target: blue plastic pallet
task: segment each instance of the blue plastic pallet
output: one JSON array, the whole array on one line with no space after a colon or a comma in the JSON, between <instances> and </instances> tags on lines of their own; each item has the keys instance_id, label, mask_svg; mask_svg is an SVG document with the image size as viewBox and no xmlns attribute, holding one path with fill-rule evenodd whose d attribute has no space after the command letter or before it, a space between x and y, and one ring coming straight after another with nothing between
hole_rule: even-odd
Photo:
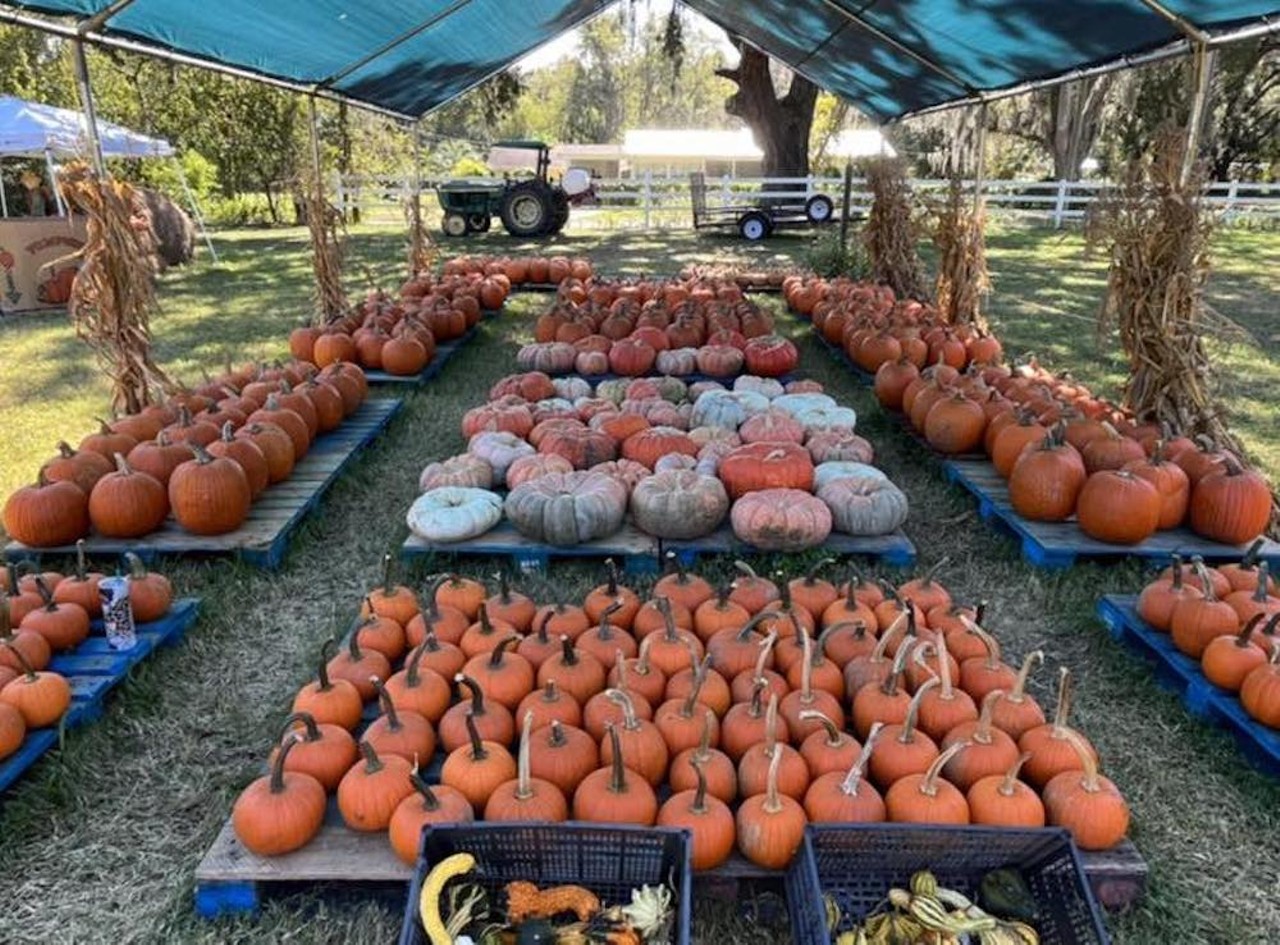
<instances>
[{"instance_id":1,"label":"blue plastic pallet","mask_svg":"<svg viewBox=\"0 0 1280 945\"><path fill-rule=\"evenodd\" d=\"M411 375L393 375L381 370L366 370L365 377L370 384L385 384L419 386L424 384L441 372L450 360L454 356L474 338L479 329L479 323L470 327L460 338L439 344L431 361L421 372ZM498 312L484 311L481 318L495 316Z\"/></svg>"},{"instance_id":2,"label":"blue plastic pallet","mask_svg":"<svg viewBox=\"0 0 1280 945\"><path fill-rule=\"evenodd\" d=\"M1256 768L1280 778L1280 732L1258 723L1245 712L1236 694L1215 685L1204 677L1199 662L1179 651L1168 634L1160 632L1143 620L1136 611L1137 597L1132 595L1107 595L1100 600L1097 607L1098 615L1114 638L1136 652L1155 668L1157 680L1162 687L1178 694L1191 715L1227 729L1235 739L1242 753Z\"/></svg>"},{"instance_id":3,"label":"blue plastic pallet","mask_svg":"<svg viewBox=\"0 0 1280 945\"><path fill-rule=\"evenodd\" d=\"M110 539L94 536L85 539L85 552L92 556L106 557L132 552L147 563L165 555L234 555L249 565L275 571L282 563L290 540L306 515L319 504L321 498L355 458L384 430L403 405L401 398L368 400L335 431L317 437L307 455L299 462L288 480L268 488L253 504L244 525L232 532L215 536L197 536L186 531L170 520L160 529L140 539ZM35 549L13 541L4 549L8 560L37 560L44 556L76 554L75 546Z\"/></svg>"},{"instance_id":4,"label":"blue plastic pallet","mask_svg":"<svg viewBox=\"0 0 1280 945\"><path fill-rule=\"evenodd\" d=\"M525 537L509 522L504 520L489 531L479 537L456 543L435 543L411 534L401 547L401 557L406 560L429 555L495 556L508 558L522 571L545 570L553 558L612 558L629 574L654 574L660 570L660 550L658 540L628 524L612 536L583 544L563 547L537 543Z\"/></svg>"},{"instance_id":5,"label":"blue plastic pallet","mask_svg":"<svg viewBox=\"0 0 1280 945\"><path fill-rule=\"evenodd\" d=\"M1078 558L1099 559L1118 559L1137 557L1165 562L1175 553L1188 557L1198 555L1208 561L1238 561L1248 552L1250 545L1228 545L1207 540L1184 527L1159 532L1146 541L1134 546L1119 545L1098 541L1084 534L1074 522L1034 522L1021 517L1011 506L1007 484L988 460L946 460L942 468L948 481L962 486L977 498L979 515L983 520L1001 525L1013 532L1021 540L1024 559L1034 565L1051 571L1073 567ZM1265 539L1257 555L1275 567L1280 566L1280 544Z\"/></svg>"},{"instance_id":6,"label":"blue plastic pallet","mask_svg":"<svg viewBox=\"0 0 1280 945\"><path fill-rule=\"evenodd\" d=\"M911 568L916 564L917 554L914 543L899 529L887 535L877 536L855 536L832 532L818 550L835 555L855 555L872 558L890 567ZM769 554L739 540L734 534L731 527L727 523L703 538L684 540L661 540L661 550L664 557L672 551L685 567L694 567L700 555L713 554L733 554L740 557Z\"/></svg>"},{"instance_id":7,"label":"blue plastic pallet","mask_svg":"<svg viewBox=\"0 0 1280 945\"><path fill-rule=\"evenodd\" d=\"M58 742L63 731L87 724L102 716L106 694L126 678L130 670L149 656L160 646L174 646L180 642L198 614L200 599L186 598L175 602L168 613L160 620L137 627L138 644L126 654L112 650L104 637L92 635L73 651L54 657L49 668L67 677L72 693L72 703L58 728L41 729L29 735L17 752L0 763L0 794ZM99 635L102 631L100 623L95 622L92 632Z\"/></svg>"}]
</instances>

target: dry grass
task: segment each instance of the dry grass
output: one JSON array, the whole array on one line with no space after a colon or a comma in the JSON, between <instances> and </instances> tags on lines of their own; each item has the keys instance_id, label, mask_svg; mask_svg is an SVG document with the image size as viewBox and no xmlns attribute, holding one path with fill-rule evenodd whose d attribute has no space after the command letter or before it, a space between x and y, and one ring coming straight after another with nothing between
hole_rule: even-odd
<instances>
[{"instance_id":1,"label":"dry grass","mask_svg":"<svg viewBox=\"0 0 1280 945\"><path fill-rule=\"evenodd\" d=\"M329 202L325 194L323 180L314 174L304 187L307 223L310 236L316 324L325 326L342 318L351 310L343 280L343 224L341 214Z\"/></svg>"},{"instance_id":2,"label":"dry grass","mask_svg":"<svg viewBox=\"0 0 1280 945\"><path fill-rule=\"evenodd\" d=\"M416 190L402 200L408 238L406 244L406 254L407 270L414 275L432 270L439 256L438 248L424 223L421 208L421 192Z\"/></svg>"},{"instance_id":3,"label":"dry grass","mask_svg":"<svg viewBox=\"0 0 1280 945\"><path fill-rule=\"evenodd\" d=\"M873 201L863 233L874 280L889 285L899 298L928 298L922 262L918 254L919 228L915 219L915 202L906 174L906 163L900 158L877 158L867 161L865 173L867 184L873 195Z\"/></svg>"},{"instance_id":4,"label":"dry grass","mask_svg":"<svg viewBox=\"0 0 1280 945\"><path fill-rule=\"evenodd\" d=\"M953 178L944 200L931 202L929 206L932 239L937 255L936 304L945 321L954 324L971 324L984 327L983 304L991 288L987 267L985 238L986 220L985 204L980 197L976 199L966 193L959 178Z\"/></svg>"}]
</instances>

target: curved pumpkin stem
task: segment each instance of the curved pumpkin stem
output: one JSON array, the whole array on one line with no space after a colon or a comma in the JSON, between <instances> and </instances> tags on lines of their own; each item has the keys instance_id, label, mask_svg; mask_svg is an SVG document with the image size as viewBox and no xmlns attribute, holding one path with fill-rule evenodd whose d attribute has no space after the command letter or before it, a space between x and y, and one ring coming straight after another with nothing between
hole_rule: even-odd
<instances>
[{"instance_id":1,"label":"curved pumpkin stem","mask_svg":"<svg viewBox=\"0 0 1280 945\"><path fill-rule=\"evenodd\" d=\"M376 689L380 706L388 721L388 727L390 731L397 732L403 727L399 719L394 704L381 679L375 675L370 675L370 682Z\"/></svg>"},{"instance_id":2,"label":"curved pumpkin stem","mask_svg":"<svg viewBox=\"0 0 1280 945\"><path fill-rule=\"evenodd\" d=\"M1216 603L1218 598L1213 586L1212 580L1209 575L1208 570L1202 558L1195 556L1192 560L1192 565L1198 578L1199 578L1202 592L1206 601L1210 603Z\"/></svg>"},{"instance_id":3,"label":"curved pumpkin stem","mask_svg":"<svg viewBox=\"0 0 1280 945\"><path fill-rule=\"evenodd\" d=\"M322 734L313 715L306 712L293 712L287 716L283 723L279 741L283 742L286 736L292 734L309 743L322 740ZM303 723L303 734L299 735L296 729L297 723Z\"/></svg>"},{"instance_id":4,"label":"curved pumpkin stem","mask_svg":"<svg viewBox=\"0 0 1280 945\"><path fill-rule=\"evenodd\" d=\"M694 799L689 809L691 813L701 815L707 813L708 808L706 803L707 785L705 773L703 769L705 761L695 756L689 757L690 765L694 769L697 782Z\"/></svg>"},{"instance_id":5,"label":"curved pumpkin stem","mask_svg":"<svg viewBox=\"0 0 1280 945\"><path fill-rule=\"evenodd\" d=\"M811 587L817 584L819 580L818 575L819 570L826 568L836 563L835 557L824 557L814 564L805 574L803 578L803 582L806 587Z\"/></svg>"},{"instance_id":6,"label":"curved pumpkin stem","mask_svg":"<svg viewBox=\"0 0 1280 945\"><path fill-rule=\"evenodd\" d=\"M483 691L475 679L458 672L454 677L454 681L459 687L464 688L470 693L471 703L471 713L477 716L483 716L487 714Z\"/></svg>"},{"instance_id":7,"label":"curved pumpkin stem","mask_svg":"<svg viewBox=\"0 0 1280 945\"><path fill-rule=\"evenodd\" d=\"M777 635L775 631L770 631L759 644L759 653L753 671L753 679L764 681L765 663L778 639Z\"/></svg>"},{"instance_id":8,"label":"curved pumpkin stem","mask_svg":"<svg viewBox=\"0 0 1280 945\"><path fill-rule=\"evenodd\" d=\"M1070 729L1065 729L1064 738L1076 753L1081 763L1083 774L1079 782L1082 789L1089 793L1095 793L1101 790L1100 775L1095 757L1088 745L1078 733Z\"/></svg>"},{"instance_id":9,"label":"curved pumpkin stem","mask_svg":"<svg viewBox=\"0 0 1280 945\"><path fill-rule=\"evenodd\" d=\"M1020 705L1026 700L1025 689L1029 676L1035 667L1043 663L1044 653L1040 650L1034 650L1025 657L1013 687L1006 695L1007 701Z\"/></svg>"},{"instance_id":10,"label":"curved pumpkin stem","mask_svg":"<svg viewBox=\"0 0 1280 945\"><path fill-rule=\"evenodd\" d=\"M844 735L827 715L819 710L805 709L800 712L798 718L802 721L816 721L821 724L826 735L826 747L834 749L841 747L844 743Z\"/></svg>"},{"instance_id":11,"label":"curved pumpkin stem","mask_svg":"<svg viewBox=\"0 0 1280 945\"><path fill-rule=\"evenodd\" d=\"M762 677L757 675L754 679L748 710L749 717L756 719L761 718L764 714L763 692L768 688L768 682Z\"/></svg>"},{"instance_id":12,"label":"curved pumpkin stem","mask_svg":"<svg viewBox=\"0 0 1280 945\"><path fill-rule=\"evenodd\" d=\"M637 731L641 726L635 712L633 700L629 694L619 689L614 688L605 691L605 698L621 707L623 718L623 728L628 731Z\"/></svg>"},{"instance_id":13,"label":"curved pumpkin stem","mask_svg":"<svg viewBox=\"0 0 1280 945\"><path fill-rule=\"evenodd\" d=\"M872 726L858 756L840 786L841 792L849 796L857 796L859 785L862 781L873 750L881 734L884 724L876 721Z\"/></svg>"},{"instance_id":14,"label":"curved pumpkin stem","mask_svg":"<svg viewBox=\"0 0 1280 945\"><path fill-rule=\"evenodd\" d=\"M1001 650L999 642L976 622L961 614L959 619L968 632L978 637L983 644L986 651L986 660L985 665L988 670L996 670L1001 664Z\"/></svg>"},{"instance_id":15,"label":"curved pumpkin stem","mask_svg":"<svg viewBox=\"0 0 1280 945\"><path fill-rule=\"evenodd\" d=\"M296 734L284 739L280 745L271 768L269 787L270 793L274 795L283 793L286 789L285 772L285 765L288 755L301 740ZM367 743L361 742L362 747Z\"/></svg>"},{"instance_id":16,"label":"curved pumpkin stem","mask_svg":"<svg viewBox=\"0 0 1280 945\"><path fill-rule=\"evenodd\" d=\"M669 598L665 596L655 598L656 605L664 621L664 637L666 642L675 643L681 641L674 618Z\"/></svg>"},{"instance_id":17,"label":"curved pumpkin stem","mask_svg":"<svg viewBox=\"0 0 1280 945\"><path fill-rule=\"evenodd\" d=\"M471 760L476 761L482 761L489 757L489 751L485 748L473 715L468 712L464 717L464 721L471 747ZM526 715L533 715L529 711Z\"/></svg>"},{"instance_id":18,"label":"curved pumpkin stem","mask_svg":"<svg viewBox=\"0 0 1280 945\"><path fill-rule=\"evenodd\" d=\"M881 686L881 692L888 696L893 696L898 692L899 684L908 659L915 647L905 640L896 654L890 673L885 679Z\"/></svg>"},{"instance_id":19,"label":"curved pumpkin stem","mask_svg":"<svg viewBox=\"0 0 1280 945\"><path fill-rule=\"evenodd\" d=\"M776 814L783 810L777 786L779 766L784 753L774 751L768 767L766 782L766 796L762 807L765 812L771 814Z\"/></svg>"},{"instance_id":20,"label":"curved pumpkin stem","mask_svg":"<svg viewBox=\"0 0 1280 945\"><path fill-rule=\"evenodd\" d=\"M1001 796L1012 797L1015 793L1015 788L1021 768L1033 755L1029 752L1023 752L1011 765L998 789Z\"/></svg>"},{"instance_id":21,"label":"curved pumpkin stem","mask_svg":"<svg viewBox=\"0 0 1280 945\"><path fill-rule=\"evenodd\" d=\"M366 775L372 775L384 769L384 765L378 756L373 746L368 741L361 739L358 747L364 759L364 765L363 770Z\"/></svg>"},{"instance_id":22,"label":"curved pumpkin stem","mask_svg":"<svg viewBox=\"0 0 1280 945\"><path fill-rule=\"evenodd\" d=\"M935 758L926 771L924 777L919 786L920 793L930 797L936 797L938 790L938 781L942 768L958 753L968 747L970 743L966 741L955 743L943 751Z\"/></svg>"},{"instance_id":23,"label":"curved pumpkin stem","mask_svg":"<svg viewBox=\"0 0 1280 945\"><path fill-rule=\"evenodd\" d=\"M627 793L629 787L626 778L626 772L622 754L621 741L615 725L611 723L606 723L606 729L610 742L612 751L611 774L608 789L611 793L620 794Z\"/></svg>"},{"instance_id":24,"label":"curved pumpkin stem","mask_svg":"<svg viewBox=\"0 0 1280 945\"><path fill-rule=\"evenodd\" d=\"M607 641L613 638L613 629L610 619L611 615L623 609L623 603L615 601L607 607L601 614L601 618L598 629L597 638L603 641Z\"/></svg>"},{"instance_id":25,"label":"curved pumpkin stem","mask_svg":"<svg viewBox=\"0 0 1280 945\"><path fill-rule=\"evenodd\" d=\"M423 779L415 768L409 775L410 782L423 799L423 808L428 811L434 812L439 810L441 805L437 796L427 782Z\"/></svg>"},{"instance_id":26,"label":"curved pumpkin stem","mask_svg":"<svg viewBox=\"0 0 1280 945\"><path fill-rule=\"evenodd\" d=\"M522 730L517 759L517 786L514 796L517 800L526 801L534 797L534 792L532 788L530 770L530 749L533 715L533 711L526 711L522 724Z\"/></svg>"},{"instance_id":27,"label":"curved pumpkin stem","mask_svg":"<svg viewBox=\"0 0 1280 945\"><path fill-rule=\"evenodd\" d=\"M742 560L735 560L733 564L735 569L750 579L758 581L761 580L756 572L749 563Z\"/></svg>"},{"instance_id":28,"label":"curved pumpkin stem","mask_svg":"<svg viewBox=\"0 0 1280 945\"><path fill-rule=\"evenodd\" d=\"M993 714L996 703L1006 696L1005 690L996 689L989 692L983 699L979 717L975 731L971 738L973 742L986 746L992 745L993 740L992 730L993 726Z\"/></svg>"},{"instance_id":29,"label":"curved pumpkin stem","mask_svg":"<svg viewBox=\"0 0 1280 945\"><path fill-rule=\"evenodd\" d=\"M36 672L31 664L20 650L7 637L0 640L0 645L9 650L17 660L20 665L22 671L29 681L34 681L38 678ZM6 606L6 614L8 613Z\"/></svg>"},{"instance_id":30,"label":"curved pumpkin stem","mask_svg":"<svg viewBox=\"0 0 1280 945\"><path fill-rule=\"evenodd\" d=\"M454 577L448 573L441 573L434 576L425 596L427 612L424 616L424 620L439 620L439 607L437 596L440 589Z\"/></svg>"},{"instance_id":31,"label":"curved pumpkin stem","mask_svg":"<svg viewBox=\"0 0 1280 945\"><path fill-rule=\"evenodd\" d=\"M543 615L535 631L537 642L547 646L551 641L546 628L556 613L551 610L547 610Z\"/></svg>"},{"instance_id":32,"label":"curved pumpkin stem","mask_svg":"<svg viewBox=\"0 0 1280 945\"><path fill-rule=\"evenodd\" d=\"M920 685L909 702L907 712L896 741L905 745L914 744L917 727L918 712L925 694L940 685L939 678L933 676Z\"/></svg>"},{"instance_id":33,"label":"curved pumpkin stem","mask_svg":"<svg viewBox=\"0 0 1280 945\"><path fill-rule=\"evenodd\" d=\"M1068 722L1072 693L1073 679L1070 668L1062 666L1059 673L1059 683L1056 706L1053 724L1053 737L1062 739L1070 729Z\"/></svg>"},{"instance_id":34,"label":"curved pumpkin stem","mask_svg":"<svg viewBox=\"0 0 1280 945\"><path fill-rule=\"evenodd\" d=\"M331 638L322 643L321 656L318 669L318 692L328 692L332 690L333 686L329 676L327 667L328 661L337 653L337 639Z\"/></svg>"},{"instance_id":35,"label":"curved pumpkin stem","mask_svg":"<svg viewBox=\"0 0 1280 945\"><path fill-rule=\"evenodd\" d=\"M685 719L691 719L695 708L698 703L698 698L705 683L710 665L710 657L708 656L699 661L695 659L692 664L693 678L691 687L679 711L680 716Z\"/></svg>"},{"instance_id":36,"label":"curved pumpkin stem","mask_svg":"<svg viewBox=\"0 0 1280 945\"><path fill-rule=\"evenodd\" d=\"M1252 644L1252 635L1257 625L1265 619L1266 615L1259 613L1250 618L1241 629L1235 640L1235 646L1244 649ZM1280 613L1274 615L1263 631L1264 635L1268 635L1280 619Z\"/></svg>"}]
</instances>

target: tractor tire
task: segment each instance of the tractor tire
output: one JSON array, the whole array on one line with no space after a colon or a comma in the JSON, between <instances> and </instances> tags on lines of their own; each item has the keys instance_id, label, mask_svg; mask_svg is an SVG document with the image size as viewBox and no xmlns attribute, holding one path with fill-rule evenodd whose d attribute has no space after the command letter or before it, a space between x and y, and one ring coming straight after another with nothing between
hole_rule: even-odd
<instances>
[{"instance_id":1,"label":"tractor tire","mask_svg":"<svg viewBox=\"0 0 1280 945\"><path fill-rule=\"evenodd\" d=\"M455 238L465 235L469 230L466 218L463 215L458 213L449 212L444 214L441 227L445 236Z\"/></svg>"},{"instance_id":2,"label":"tractor tire","mask_svg":"<svg viewBox=\"0 0 1280 945\"><path fill-rule=\"evenodd\" d=\"M555 215L554 204L551 188L544 183L536 180L521 183L507 190L503 197L500 209L500 217L504 227L510 235L523 238L543 235L549 231Z\"/></svg>"},{"instance_id":3,"label":"tractor tire","mask_svg":"<svg viewBox=\"0 0 1280 945\"><path fill-rule=\"evenodd\" d=\"M559 188L555 188L552 193L553 201L553 217L549 234L553 235L561 232L568 221L570 216L570 205L567 193Z\"/></svg>"}]
</instances>

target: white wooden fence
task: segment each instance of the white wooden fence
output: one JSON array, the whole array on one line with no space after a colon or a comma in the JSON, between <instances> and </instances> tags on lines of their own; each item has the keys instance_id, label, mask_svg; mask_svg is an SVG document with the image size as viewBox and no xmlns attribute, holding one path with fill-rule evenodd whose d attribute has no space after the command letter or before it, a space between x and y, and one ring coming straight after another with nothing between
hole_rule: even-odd
<instances>
[{"instance_id":1,"label":"white wooden fence","mask_svg":"<svg viewBox=\"0 0 1280 945\"><path fill-rule=\"evenodd\" d=\"M647 174L636 177L595 180L596 199L592 205L575 207L570 225L575 228L637 229L691 227L692 209L688 177ZM1101 181L1046 181L984 180L982 189L989 210L1057 228L1084 217L1087 207L1108 183ZM708 207L747 206L767 199L798 199L800 194L826 193L835 201L838 215L842 198L843 180L837 177L776 178L724 177L707 179ZM335 177L334 184L340 206L360 211L361 218L385 220L390 212L400 219L399 201L410 191L411 180L393 178ZM1229 219L1247 215L1280 219L1280 184L1222 181L1211 184L1207 202L1222 209ZM853 178L849 207L853 216L865 214L872 200L864 178ZM426 220L434 222L439 209L431 189L434 182L424 182L423 209ZM913 179L916 192L939 194L950 184L947 180Z\"/></svg>"}]
</instances>

